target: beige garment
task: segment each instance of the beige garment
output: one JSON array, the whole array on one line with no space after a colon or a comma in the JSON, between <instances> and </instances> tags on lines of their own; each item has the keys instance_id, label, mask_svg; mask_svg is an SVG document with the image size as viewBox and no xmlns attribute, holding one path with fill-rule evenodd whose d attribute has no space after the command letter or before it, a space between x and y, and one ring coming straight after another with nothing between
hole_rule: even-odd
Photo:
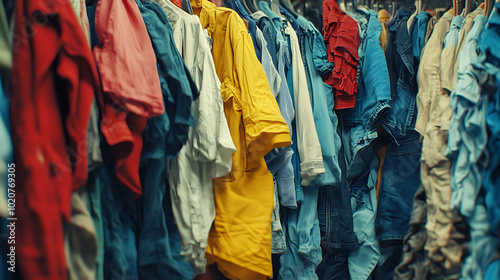
<instances>
[{"instance_id":1,"label":"beige garment","mask_svg":"<svg viewBox=\"0 0 500 280\"><path fill-rule=\"evenodd\" d=\"M433 33L425 49L425 57L418 74L419 90L418 102L419 114L417 120L417 130L424 136L423 140L421 174L422 182L426 192L428 210L426 228L428 237L425 248L432 262L440 262L447 269L455 269L460 266L463 253L463 242L466 237L455 228L455 224L461 222L463 218L450 210L451 189L450 184L450 174L451 162L444 154L447 147L449 126L452 113L450 106L450 93L456 85L457 75L458 54L463 46L463 41L470 30L475 16L483 12L480 8L467 16L462 22L459 28L450 29L446 36L456 36L457 40L450 40L444 36L445 27L450 25L451 13L447 13L436 25ZM442 51L436 51L441 49L443 38L447 42ZM427 72L426 69L436 71L437 67L438 72ZM433 79L429 79L429 74L433 75Z\"/></svg>"},{"instance_id":2,"label":"beige garment","mask_svg":"<svg viewBox=\"0 0 500 280\"><path fill-rule=\"evenodd\" d=\"M98 247L95 226L93 221L87 208L87 196L84 186L72 194L72 214L70 222L65 228L65 244L66 258L69 274L69 279L86 279L91 280L96 279L95 269Z\"/></svg>"},{"instance_id":3,"label":"beige garment","mask_svg":"<svg viewBox=\"0 0 500 280\"><path fill-rule=\"evenodd\" d=\"M382 31L380 37L380 41L382 49L385 51L387 43L387 31L386 24L388 21L390 17L390 15L388 11L384 9L378 11L378 18L382 26Z\"/></svg>"},{"instance_id":4,"label":"beige garment","mask_svg":"<svg viewBox=\"0 0 500 280\"><path fill-rule=\"evenodd\" d=\"M68 268L69 279L74 280L92 280L96 279L96 264L98 249L97 236L94 222L87 207L87 194L84 186L72 193L71 201L72 209L71 220L66 224L64 233L65 243L66 260ZM89 123L88 148L88 158L89 170L95 165L102 161L99 145L99 136L97 133L97 123L98 117L96 103L94 102ZM77 18L81 25L90 46L90 29L86 11L85 0L71 0Z\"/></svg>"},{"instance_id":5,"label":"beige garment","mask_svg":"<svg viewBox=\"0 0 500 280\"><path fill-rule=\"evenodd\" d=\"M430 124L431 119L429 115L436 114L437 99L442 93L440 72L442 52L442 44L454 14L448 12L435 24L432 34L422 52L422 57L417 76L417 80L419 88L417 96L417 105L418 111L416 129L423 137L421 175L421 180L427 196L427 220L426 227L428 234L428 239L425 248L432 256L438 249L436 232L440 233L444 232L442 240L448 240L451 227L451 215L448 204L451 197L451 189L449 186L449 178L450 162L444 155L447 139L447 135L442 135L440 130L437 127Z\"/></svg>"},{"instance_id":6,"label":"beige garment","mask_svg":"<svg viewBox=\"0 0 500 280\"><path fill-rule=\"evenodd\" d=\"M418 88L417 101L418 114L415 128L421 135L425 135L427 124L429 120L429 114L431 101L431 97L440 94L441 90L441 80L439 74L441 62L440 60L443 40L448 30L453 17L452 13L447 12L436 24L429 40L422 51L422 55L420 64L417 75Z\"/></svg>"},{"instance_id":7,"label":"beige garment","mask_svg":"<svg viewBox=\"0 0 500 280\"><path fill-rule=\"evenodd\" d=\"M434 27L436 24L438 20L436 16L432 16L434 17L431 17L429 21L428 21L426 37L425 38L425 43L427 43L433 31Z\"/></svg>"}]
</instances>

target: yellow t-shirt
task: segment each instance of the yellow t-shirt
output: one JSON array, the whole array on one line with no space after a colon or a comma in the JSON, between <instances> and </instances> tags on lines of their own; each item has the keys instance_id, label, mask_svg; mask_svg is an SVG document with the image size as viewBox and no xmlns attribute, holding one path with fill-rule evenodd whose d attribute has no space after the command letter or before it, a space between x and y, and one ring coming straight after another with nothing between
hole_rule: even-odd
<instances>
[{"instance_id":1,"label":"yellow t-shirt","mask_svg":"<svg viewBox=\"0 0 500 280\"><path fill-rule=\"evenodd\" d=\"M221 82L221 92L224 103L224 108L232 138L237 150L232 157L232 172L226 176L214 180L214 193L216 204L216 216L209 235L206 257L209 264L216 262L220 271L232 279L265 279L272 276L271 247L272 243L271 228L271 215L274 205L274 187L272 175L268 170L263 156L274 148L290 145L291 141L288 127L281 114L277 103L272 93L263 68L256 56L252 40L242 19L232 10L218 7L206 0L190 0L194 13L199 16L203 28L207 29L213 41L212 53L217 74Z\"/></svg>"}]
</instances>

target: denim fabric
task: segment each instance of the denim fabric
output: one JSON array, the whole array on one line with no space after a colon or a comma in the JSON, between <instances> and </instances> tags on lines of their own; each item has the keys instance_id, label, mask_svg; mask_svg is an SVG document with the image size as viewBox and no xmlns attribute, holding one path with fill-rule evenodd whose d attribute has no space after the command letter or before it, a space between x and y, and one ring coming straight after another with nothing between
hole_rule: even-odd
<instances>
[{"instance_id":1,"label":"denim fabric","mask_svg":"<svg viewBox=\"0 0 500 280\"><path fill-rule=\"evenodd\" d=\"M270 85L273 96L277 97L281 89L281 79L278 71L274 65L272 59L272 57L267 46L268 44L261 30L257 28L256 35L256 39L257 47L261 52L261 56L259 59L263 67Z\"/></svg>"},{"instance_id":2,"label":"denim fabric","mask_svg":"<svg viewBox=\"0 0 500 280\"><path fill-rule=\"evenodd\" d=\"M286 239L285 235L281 221L279 201L278 197L279 197L277 184L276 177L274 177L274 207L271 218L272 242L272 254L283 254L286 250Z\"/></svg>"},{"instance_id":3,"label":"denim fabric","mask_svg":"<svg viewBox=\"0 0 500 280\"><path fill-rule=\"evenodd\" d=\"M500 63L500 31L500 4L496 3L486 27L481 36L478 46L481 52L476 67L485 68L490 76L489 80L483 87L488 95L488 106L486 114L486 120L489 138L487 148L490 155L488 167L484 175L484 180L483 185L486 192L486 206L490 222L494 231L500 231L500 188L497 187L500 185L500 176L498 176L500 168L500 153L497 152L500 150L500 86L500 70L498 66Z\"/></svg>"},{"instance_id":4,"label":"denim fabric","mask_svg":"<svg viewBox=\"0 0 500 280\"><path fill-rule=\"evenodd\" d=\"M407 21L411 14L408 10L403 10L399 9L394 22L389 28L389 33L394 40L388 42L386 51L387 63L390 79L391 109L388 113L381 117L381 122L383 126L397 142L397 138L405 137L408 130L415 128L416 114L416 96L418 89L416 78L418 63L413 55L412 42L407 26Z\"/></svg>"},{"instance_id":5,"label":"denim fabric","mask_svg":"<svg viewBox=\"0 0 500 280\"><path fill-rule=\"evenodd\" d=\"M167 136L164 148L160 148L157 142L151 142L156 144L149 146L145 138L143 152L152 153L160 153L165 148L168 156L175 157L181 148L187 140L189 127L194 125L194 118L191 112L191 104L193 100L198 98L199 93L184 62L175 45L172 33L172 28L163 10L157 3L146 0L135 0L138 6L149 34L157 59L157 66L164 99L165 111L164 115L153 118L149 120L144 135L155 134L150 129L167 130ZM161 151L155 151L158 147ZM164 155L157 154L162 158Z\"/></svg>"},{"instance_id":6,"label":"denim fabric","mask_svg":"<svg viewBox=\"0 0 500 280\"><path fill-rule=\"evenodd\" d=\"M286 250L285 237L281 226L280 215L280 210L278 185L287 185L291 180L288 178L293 178L293 171L291 163L291 157L293 153L290 147L282 147L284 148L274 149L264 158L269 161L267 163L269 171L275 176L273 177L275 192L274 197L275 201L271 224L272 230L272 254L278 254L282 253ZM275 68L266 45L268 45L261 30L257 30L256 35L256 40L257 46L261 51L262 56L260 59L269 82L274 96L277 97L281 89L281 79L278 72ZM295 197L285 197L284 201L295 200ZM283 195L290 195L290 193L283 193Z\"/></svg>"},{"instance_id":7,"label":"denim fabric","mask_svg":"<svg viewBox=\"0 0 500 280\"><path fill-rule=\"evenodd\" d=\"M346 126L352 127L351 132L351 147L354 155L369 145L377 136L377 124L381 116L387 113L390 107L389 102L391 98L390 91L389 74L385 57L379 40L382 28L375 12L369 10L369 14L358 14L359 19L368 19L368 21L361 26L366 26L366 30L359 32L364 36L358 52L360 54L359 69L361 70L358 91L356 98L356 103L354 108L340 111L344 118ZM353 156L353 163L357 157Z\"/></svg>"},{"instance_id":8,"label":"denim fabric","mask_svg":"<svg viewBox=\"0 0 500 280\"><path fill-rule=\"evenodd\" d=\"M471 64L477 61L477 42L486 23L487 18L481 14L474 18L474 25L467 35L463 50L459 53L458 72L458 79L456 87L450 96L450 106L453 111L448 138L448 145L445 155L452 159L450 182L452 193L450 205L450 209L459 209L462 215L470 218L474 210L481 183L482 172L487 164L487 160L483 155L487 142L486 111L488 103L487 96L481 94L481 80L484 79L485 71L479 72Z\"/></svg>"},{"instance_id":9,"label":"denim fabric","mask_svg":"<svg viewBox=\"0 0 500 280\"><path fill-rule=\"evenodd\" d=\"M318 192L319 188L310 186L301 188L301 186L297 189L298 207L295 209L289 209L285 208L283 212L284 230L287 242L287 250L280 258L281 267L279 273L281 279L300 279L309 280L318 279L315 270L322 259L321 249L320 244L321 240L317 210Z\"/></svg>"},{"instance_id":10,"label":"denim fabric","mask_svg":"<svg viewBox=\"0 0 500 280\"><path fill-rule=\"evenodd\" d=\"M485 272L483 280L494 280L499 279L500 275L500 259L497 259L489 264Z\"/></svg>"},{"instance_id":11,"label":"denim fabric","mask_svg":"<svg viewBox=\"0 0 500 280\"><path fill-rule=\"evenodd\" d=\"M425 45L425 39L427 32L428 23L431 16L429 12L424 11L416 16L413 22L413 27L411 27L411 34L412 44L413 56L420 62L420 57L423 49Z\"/></svg>"},{"instance_id":12,"label":"denim fabric","mask_svg":"<svg viewBox=\"0 0 500 280\"><path fill-rule=\"evenodd\" d=\"M388 143L385 160L383 168L378 199L378 205L376 223L376 231L380 242L391 240L403 240L409 229L409 222L413 204L413 200L415 193L420 185L420 168L421 146L419 136L417 132L413 132L415 136L411 139L400 140L398 145L394 143Z\"/></svg>"},{"instance_id":13,"label":"denim fabric","mask_svg":"<svg viewBox=\"0 0 500 280\"><path fill-rule=\"evenodd\" d=\"M101 204L104 243L104 279L108 279L128 277L131 279L138 279L137 254L137 248L134 235L130 228L136 220L135 214L128 218L128 213L133 213L136 208L128 206L126 202L131 200L132 196L122 187L121 188L114 173L114 166L109 146L103 141L101 144L105 166L99 170L103 188L100 188Z\"/></svg>"},{"instance_id":14,"label":"denim fabric","mask_svg":"<svg viewBox=\"0 0 500 280\"><path fill-rule=\"evenodd\" d=\"M277 34L272 23L268 17L262 12L258 13L252 14L252 18L256 21L259 28L263 33L265 39L267 43L267 47L272 58L272 61L276 69L278 68L277 47Z\"/></svg>"},{"instance_id":15,"label":"denim fabric","mask_svg":"<svg viewBox=\"0 0 500 280\"><path fill-rule=\"evenodd\" d=\"M170 120L180 124L168 130L166 129L165 122L158 118L150 119L143 134L144 145L142 152L139 172L144 195L135 202L139 215L140 230L138 238L139 273L142 278L143 274L151 276L151 273L159 273L164 277L180 279L192 279L193 273L191 267L180 255L180 244L177 229L177 252L171 252L169 242L173 241L165 220L165 210L162 205L167 190L166 179L166 164L165 157L168 155L175 156L187 139L188 127L194 124L194 119L191 112L191 100L198 98L198 91L185 64L176 47L173 37L171 25L161 7L156 3L147 1L136 1L144 20L154 47L157 58L160 73L163 73L162 91L164 95L165 108ZM174 98L175 102L171 103L170 97ZM177 258L181 258L181 262L175 262ZM180 148L175 146L180 143Z\"/></svg>"},{"instance_id":16,"label":"denim fabric","mask_svg":"<svg viewBox=\"0 0 500 280\"><path fill-rule=\"evenodd\" d=\"M236 11L242 18L247 20L248 24L248 31L253 41L256 53L258 59L261 60L262 54L261 49L258 47L256 35L257 25L256 23L250 16L242 5L239 0L231 0L229 1L230 5L230 8Z\"/></svg>"},{"instance_id":17,"label":"denim fabric","mask_svg":"<svg viewBox=\"0 0 500 280\"><path fill-rule=\"evenodd\" d=\"M319 188L311 186L301 187L301 164L298 153L297 133L292 133L292 148L294 152L292 156L292 163L294 168L295 180L295 186L297 205L297 209L283 209L283 225L287 243L287 251L280 258L280 262L281 266L279 271L280 279L318 279L315 270L321 260L321 236L317 211L318 195ZM291 61L285 66L287 73L287 82L289 86L291 95L298 94L294 92L293 72L299 70L294 68ZM292 43L289 33L285 33L285 37L290 48ZM295 132L296 119L294 120L292 126ZM293 106L300 106L294 102Z\"/></svg>"},{"instance_id":18,"label":"denim fabric","mask_svg":"<svg viewBox=\"0 0 500 280\"><path fill-rule=\"evenodd\" d=\"M484 192L481 192L476 201L474 211L470 217L466 218L466 221L470 228L471 239L468 245L467 245L469 253L465 260L462 270L461 277L464 279L476 279L480 280L483 279L488 265L493 259L498 250L499 241L497 232L491 230L491 226L488 220L486 209L484 203Z\"/></svg>"},{"instance_id":19,"label":"denim fabric","mask_svg":"<svg viewBox=\"0 0 500 280\"><path fill-rule=\"evenodd\" d=\"M349 268L351 279L368 279L378 262L380 255L379 243L376 236L375 227L375 222L377 210L377 201L375 185L378 174L379 160L375 153L379 148L372 144L369 148L370 153L366 153L367 158L358 158L358 161L364 164L348 174L348 182L350 181L351 193L351 206L353 213L353 228L356 235L361 246L351 251L348 258Z\"/></svg>"},{"instance_id":20,"label":"denim fabric","mask_svg":"<svg viewBox=\"0 0 500 280\"><path fill-rule=\"evenodd\" d=\"M340 186L341 172L338 162L338 155L341 143L340 138L336 131L337 130L338 120L334 109L334 100L331 87L322 81L322 74L333 70L333 64L328 61L326 54L326 47L322 36L312 23L299 15L296 21L300 27L301 35L299 39L301 47L301 51L305 66L308 86L316 129L320 142L325 169L325 173L320 174L311 182L311 186Z\"/></svg>"},{"instance_id":21,"label":"denim fabric","mask_svg":"<svg viewBox=\"0 0 500 280\"><path fill-rule=\"evenodd\" d=\"M347 180L346 164L344 151L345 147L343 142L339 151L339 166L342 170L341 175L341 182L340 186L329 186L320 188L318 206L318 214L320 225L322 246L329 247L336 250L348 252L351 249L357 248L359 244L358 240L354 232L353 223L353 215L351 205L351 197ZM342 131L340 124L337 130L340 135Z\"/></svg>"},{"instance_id":22,"label":"denim fabric","mask_svg":"<svg viewBox=\"0 0 500 280\"><path fill-rule=\"evenodd\" d=\"M411 213L409 224L409 230L404 240L403 251L403 257L401 263L396 268L394 274L394 279L398 280L401 279L428 279L430 268L430 261L424 249L424 246L427 239L427 233L425 227L427 216L427 204L426 206L427 195L424 187L420 186L416 192L414 199L413 209Z\"/></svg>"},{"instance_id":23,"label":"denim fabric","mask_svg":"<svg viewBox=\"0 0 500 280\"><path fill-rule=\"evenodd\" d=\"M381 253L377 266L374 270L372 274L372 280L378 280L393 279L395 271L396 266L400 263L402 256L402 241L395 241L388 243L384 244L380 249Z\"/></svg>"},{"instance_id":24,"label":"denim fabric","mask_svg":"<svg viewBox=\"0 0 500 280\"><path fill-rule=\"evenodd\" d=\"M273 25L276 33L277 33L277 42L278 46L284 41L286 40L283 32L284 28L284 23L282 18L271 10L268 2L264 1L259 1L258 4L258 8L269 18Z\"/></svg>"},{"instance_id":25,"label":"denim fabric","mask_svg":"<svg viewBox=\"0 0 500 280\"><path fill-rule=\"evenodd\" d=\"M295 207L297 206L294 182L294 175L295 174L291 161L292 150L291 146L272 150L265 158L268 168L275 177L278 186L279 200L282 205L288 207ZM289 43L284 40L279 43L278 58L278 68L277 68L281 81L280 90L276 98L282 115L289 127L290 133L292 136L295 128L291 125L295 118L295 111L287 79L285 67L291 63ZM260 20L264 20L263 16Z\"/></svg>"},{"instance_id":26,"label":"denim fabric","mask_svg":"<svg viewBox=\"0 0 500 280\"><path fill-rule=\"evenodd\" d=\"M326 246L322 247L322 261L316 270L316 274L318 275L318 279L323 280L350 280L348 265L347 258L348 260L348 251L341 250L337 250L330 248Z\"/></svg>"}]
</instances>

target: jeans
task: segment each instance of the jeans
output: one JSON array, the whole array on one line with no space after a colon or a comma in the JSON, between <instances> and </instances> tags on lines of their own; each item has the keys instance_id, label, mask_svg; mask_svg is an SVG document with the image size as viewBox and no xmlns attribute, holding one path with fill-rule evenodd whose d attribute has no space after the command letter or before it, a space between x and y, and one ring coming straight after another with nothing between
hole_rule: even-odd
<instances>
[{"instance_id":1,"label":"jeans","mask_svg":"<svg viewBox=\"0 0 500 280\"><path fill-rule=\"evenodd\" d=\"M414 137L411 139L399 140L399 146L394 143L388 143L385 160L383 168L378 199L378 205L376 223L376 230L378 238L381 242L391 240L403 240L409 229L409 221L412 209L414 196L416 191L420 185L420 167L421 145L418 133L414 132Z\"/></svg>"},{"instance_id":2,"label":"jeans","mask_svg":"<svg viewBox=\"0 0 500 280\"><path fill-rule=\"evenodd\" d=\"M326 246L322 246L322 261L316 270L316 274L318 275L318 279L323 280L351 280L349 273L348 264L347 260L349 251L333 249Z\"/></svg>"},{"instance_id":3,"label":"jeans","mask_svg":"<svg viewBox=\"0 0 500 280\"><path fill-rule=\"evenodd\" d=\"M351 190L351 207L353 211L353 219L354 231L361 246L351 251L348 258L349 268L350 274L352 279L368 279L379 260L380 254L379 242L376 237L375 228L375 222L377 206L377 200L375 186L378 172L379 161L375 151L379 149L374 145L373 150L369 147L372 153L372 157L359 157L357 161L362 161L365 165L362 169L361 173L349 178Z\"/></svg>"},{"instance_id":4,"label":"jeans","mask_svg":"<svg viewBox=\"0 0 500 280\"><path fill-rule=\"evenodd\" d=\"M284 231L287 239L287 250L280 258L281 267L279 273L281 279L317 279L315 269L322 260L320 244L321 239L320 234L318 217L317 213L318 187L309 186L307 187L299 187L297 196L298 200L298 209L291 209L283 208Z\"/></svg>"},{"instance_id":5,"label":"jeans","mask_svg":"<svg viewBox=\"0 0 500 280\"><path fill-rule=\"evenodd\" d=\"M341 182L340 186L329 186L321 187L319 191L318 212L319 223L321 232L321 242L323 247L327 247L338 250L342 250L348 252L352 249L359 247L358 239L354 233L353 222L353 215L351 207L351 197L346 177L346 164L343 144L339 152L339 165L342 171L341 176ZM341 131L340 126L338 131Z\"/></svg>"}]
</instances>

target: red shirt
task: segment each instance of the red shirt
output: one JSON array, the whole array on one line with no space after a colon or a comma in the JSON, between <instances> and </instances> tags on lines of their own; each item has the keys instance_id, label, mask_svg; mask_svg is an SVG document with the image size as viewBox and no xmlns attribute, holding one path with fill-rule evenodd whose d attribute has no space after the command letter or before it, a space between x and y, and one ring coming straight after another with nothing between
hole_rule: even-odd
<instances>
[{"instance_id":1,"label":"red shirt","mask_svg":"<svg viewBox=\"0 0 500 280\"><path fill-rule=\"evenodd\" d=\"M104 92L98 95L98 101L102 117L101 130L108 144L112 147L116 166L116 174L120 182L138 197L142 192L139 176L139 165L143 142L142 135L148 118L164 114L164 106L154 50L141 14L137 5L133 0L99 0L96 6L95 19L95 29L99 44L93 48L94 57L98 66Z\"/></svg>"},{"instance_id":2,"label":"red shirt","mask_svg":"<svg viewBox=\"0 0 500 280\"><path fill-rule=\"evenodd\" d=\"M327 52L329 61L334 63L334 68L332 73L328 73L323 76L324 82L332 86L335 99L334 109L354 108L358 84L356 81L357 77L357 67L359 59L358 50L361 41L357 22L348 15L342 11L334 0L323 0L323 34L327 49Z\"/></svg>"},{"instance_id":3,"label":"red shirt","mask_svg":"<svg viewBox=\"0 0 500 280\"><path fill-rule=\"evenodd\" d=\"M16 224L16 260L23 279L47 279L54 280L67 278L63 232L63 218L69 220L71 213L71 192L84 184L87 177L87 132L94 92L98 87L97 70L86 38L69 1L16 0L13 52L11 116L12 135L16 168L15 178L16 204L15 210Z\"/></svg>"}]
</instances>

